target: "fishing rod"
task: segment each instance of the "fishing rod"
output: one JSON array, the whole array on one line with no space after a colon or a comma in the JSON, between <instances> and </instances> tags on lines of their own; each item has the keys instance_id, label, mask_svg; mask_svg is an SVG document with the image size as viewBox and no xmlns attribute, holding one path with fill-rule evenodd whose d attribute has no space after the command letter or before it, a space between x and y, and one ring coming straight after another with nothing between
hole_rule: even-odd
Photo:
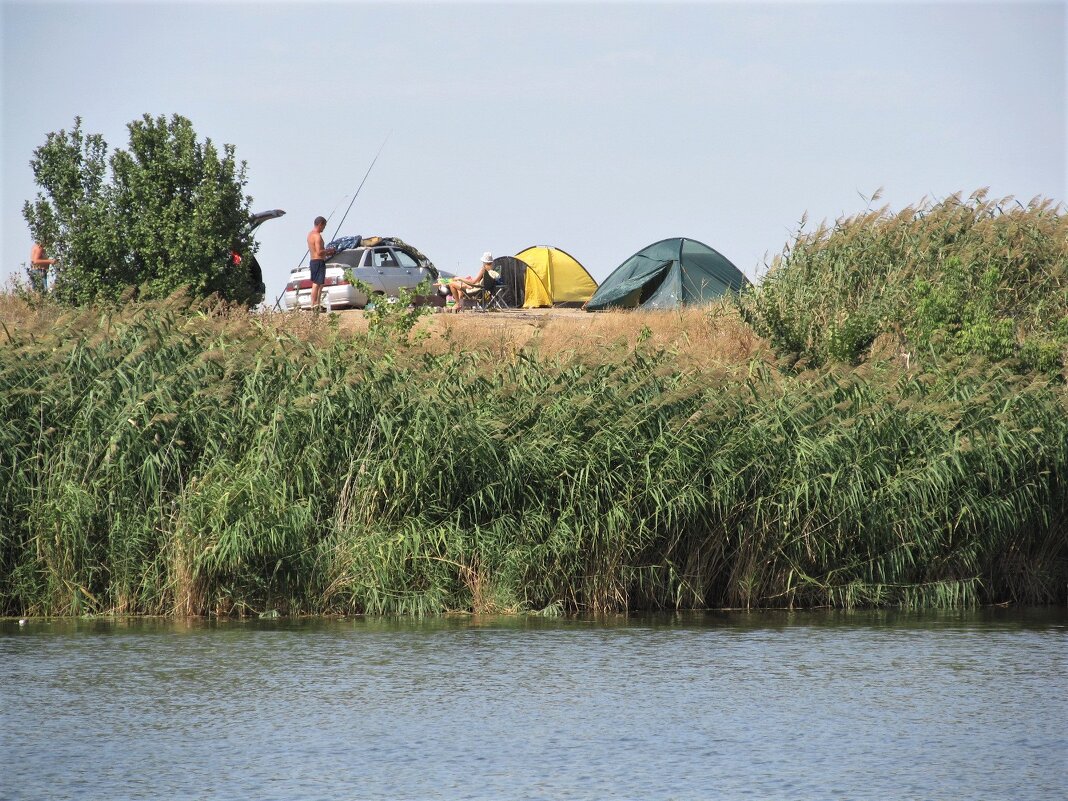
<instances>
[{"instance_id":1,"label":"fishing rod","mask_svg":"<svg viewBox=\"0 0 1068 801\"><path fill-rule=\"evenodd\" d=\"M280 302L285 293L286 289L284 287L282 291L273 304L273 310L280 310ZM331 213L331 217L340 205L349 195L345 194L339 199ZM299 269L303 264L306 257L310 254L310 250L306 249L305 253L302 257L296 269Z\"/></svg>"},{"instance_id":2,"label":"fishing rod","mask_svg":"<svg viewBox=\"0 0 1068 801\"><path fill-rule=\"evenodd\" d=\"M393 130L390 130L372 161L352 198L346 211L334 232L331 241L337 238L337 234L348 215L366 180L369 175L389 138Z\"/></svg>"},{"instance_id":3,"label":"fishing rod","mask_svg":"<svg viewBox=\"0 0 1068 801\"><path fill-rule=\"evenodd\" d=\"M336 239L337 234L348 215L357 197L368 177L390 136L393 130L390 130L368 168L350 202L331 239ZM274 305L274 309L280 309L280 302L285 293L285 288L283 292L277 297ZM327 219L333 216L340 204L346 196L344 195L332 211ZM302 266L305 258L310 254L310 250L307 250L298 264L298 269Z\"/></svg>"},{"instance_id":4,"label":"fishing rod","mask_svg":"<svg viewBox=\"0 0 1068 801\"><path fill-rule=\"evenodd\" d=\"M330 214L326 219L330 219L336 211L340 204L342 202L349 196L346 194L341 197ZM306 251L304 255L298 264L298 269L302 266L306 257L310 254L310 250L306 249Z\"/></svg>"}]
</instances>

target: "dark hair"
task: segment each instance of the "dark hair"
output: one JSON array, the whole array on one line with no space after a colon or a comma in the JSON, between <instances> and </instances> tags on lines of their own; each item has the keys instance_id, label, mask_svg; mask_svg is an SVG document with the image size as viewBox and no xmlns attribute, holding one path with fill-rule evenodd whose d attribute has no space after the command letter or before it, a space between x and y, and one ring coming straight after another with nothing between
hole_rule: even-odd
<instances>
[{"instance_id":1,"label":"dark hair","mask_svg":"<svg viewBox=\"0 0 1068 801\"><path fill-rule=\"evenodd\" d=\"M315 219L313 224L316 226L321 225L319 224L325 225L327 221L324 217L318 215Z\"/></svg>"}]
</instances>

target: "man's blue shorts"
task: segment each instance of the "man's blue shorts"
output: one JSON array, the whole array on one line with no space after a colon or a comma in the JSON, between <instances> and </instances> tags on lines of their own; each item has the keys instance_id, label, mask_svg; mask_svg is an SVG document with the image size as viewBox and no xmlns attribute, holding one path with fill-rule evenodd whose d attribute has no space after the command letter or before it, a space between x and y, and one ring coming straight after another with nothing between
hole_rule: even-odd
<instances>
[{"instance_id":1,"label":"man's blue shorts","mask_svg":"<svg viewBox=\"0 0 1068 801\"><path fill-rule=\"evenodd\" d=\"M310 279L313 283L321 285L325 283L326 264L324 259L312 259L310 262Z\"/></svg>"}]
</instances>

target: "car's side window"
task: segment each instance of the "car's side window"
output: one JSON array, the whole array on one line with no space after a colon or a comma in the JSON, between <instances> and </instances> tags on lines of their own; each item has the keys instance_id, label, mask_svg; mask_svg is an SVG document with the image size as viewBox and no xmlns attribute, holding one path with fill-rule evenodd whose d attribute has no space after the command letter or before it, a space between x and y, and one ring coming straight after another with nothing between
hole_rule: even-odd
<instances>
[{"instance_id":1,"label":"car's side window","mask_svg":"<svg viewBox=\"0 0 1068 801\"><path fill-rule=\"evenodd\" d=\"M395 250L394 254L400 266L407 268L417 268L419 265L410 255L400 250Z\"/></svg>"},{"instance_id":2,"label":"car's side window","mask_svg":"<svg viewBox=\"0 0 1068 801\"><path fill-rule=\"evenodd\" d=\"M376 249L374 252L374 267L398 267L397 263L393 256L392 252L388 249Z\"/></svg>"}]
</instances>

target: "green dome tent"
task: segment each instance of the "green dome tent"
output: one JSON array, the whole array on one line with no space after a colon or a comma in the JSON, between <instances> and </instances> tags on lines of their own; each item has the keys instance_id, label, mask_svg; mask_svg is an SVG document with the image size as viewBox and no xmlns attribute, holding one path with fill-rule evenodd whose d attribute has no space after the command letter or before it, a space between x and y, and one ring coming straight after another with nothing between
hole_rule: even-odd
<instances>
[{"instance_id":1,"label":"green dome tent","mask_svg":"<svg viewBox=\"0 0 1068 801\"><path fill-rule=\"evenodd\" d=\"M613 308L675 309L678 305L706 302L732 291L739 291L750 283L747 278L727 259L709 246L695 240L684 238L671 238L649 245L626 260L604 280L585 306L590 310Z\"/></svg>"}]
</instances>

